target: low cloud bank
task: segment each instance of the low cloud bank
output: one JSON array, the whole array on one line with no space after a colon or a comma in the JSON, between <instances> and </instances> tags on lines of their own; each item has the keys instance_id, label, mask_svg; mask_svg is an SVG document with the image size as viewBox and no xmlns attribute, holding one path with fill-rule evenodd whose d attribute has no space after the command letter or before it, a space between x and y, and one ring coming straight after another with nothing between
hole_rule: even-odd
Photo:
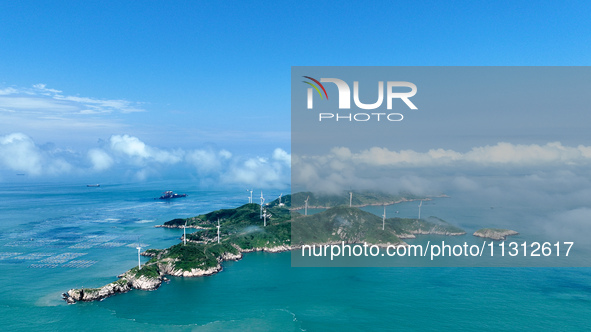
<instances>
[{"instance_id":1,"label":"low cloud bank","mask_svg":"<svg viewBox=\"0 0 591 332\"><path fill-rule=\"evenodd\" d=\"M247 156L235 154L225 149L204 148L191 150L175 149L162 149L148 145L137 137L126 135L113 135L107 140L101 141L98 147L94 147L83 153L56 148L53 144L37 145L31 137L21 133L14 133L0 137L0 168L4 171L11 171L37 177L99 175L122 174L132 180L144 180L164 174L178 176L186 175L199 179L205 184L250 185L262 188L280 188L288 186L290 181L291 155L282 149L278 148L271 152L269 156Z\"/></svg>"}]
</instances>

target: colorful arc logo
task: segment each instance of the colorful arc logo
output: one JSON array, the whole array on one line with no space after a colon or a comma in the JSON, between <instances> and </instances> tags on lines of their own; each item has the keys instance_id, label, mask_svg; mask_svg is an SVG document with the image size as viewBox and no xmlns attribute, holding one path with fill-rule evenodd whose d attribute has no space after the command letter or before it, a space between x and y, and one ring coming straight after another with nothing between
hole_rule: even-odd
<instances>
[{"instance_id":1,"label":"colorful arc logo","mask_svg":"<svg viewBox=\"0 0 591 332\"><path fill-rule=\"evenodd\" d=\"M311 77L307 76L302 76L312 81L318 85L318 86L315 85L307 81L303 81L303 83L305 83L309 85L315 89L318 93L320 96L322 100L323 98L322 94L320 91L319 86L325 94L327 101L328 99L327 93L323 85L317 80ZM311 91L313 90L309 89L309 95L313 92Z\"/></svg>"}]
</instances>

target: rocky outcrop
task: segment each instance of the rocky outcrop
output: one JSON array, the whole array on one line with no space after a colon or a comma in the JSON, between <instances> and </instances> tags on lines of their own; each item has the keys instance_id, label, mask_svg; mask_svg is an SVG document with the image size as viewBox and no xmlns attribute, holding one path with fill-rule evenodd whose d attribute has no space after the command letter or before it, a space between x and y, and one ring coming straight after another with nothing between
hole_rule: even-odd
<instances>
[{"instance_id":1,"label":"rocky outcrop","mask_svg":"<svg viewBox=\"0 0 591 332\"><path fill-rule=\"evenodd\" d=\"M156 225L153 227L157 228L161 228L178 229L183 229L183 225L166 225L162 224L164 225ZM187 225L186 228L188 229L192 228L194 229L203 230L207 229L207 228L196 225Z\"/></svg>"},{"instance_id":2,"label":"rocky outcrop","mask_svg":"<svg viewBox=\"0 0 591 332\"><path fill-rule=\"evenodd\" d=\"M105 298L116 294L129 292L131 289L150 290L156 290L166 278L159 276L155 278L150 278L142 275L137 278L133 272L128 271L124 274L119 276L119 280L106 285L100 288L91 288L71 289L66 293L63 294L63 298L68 304L72 304L81 301L85 302L101 300Z\"/></svg>"},{"instance_id":3,"label":"rocky outcrop","mask_svg":"<svg viewBox=\"0 0 591 332\"><path fill-rule=\"evenodd\" d=\"M220 263L217 266L205 269L195 268L188 271L187 270L175 269L171 270L169 274L173 276L184 277L199 277L212 275L222 271L222 267Z\"/></svg>"},{"instance_id":4,"label":"rocky outcrop","mask_svg":"<svg viewBox=\"0 0 591 332\"><path fill-rule=\"evenodd\" d=\"M162 283L163 279L162 277L154 278L150 278L143 276L138 277L140 278L131 278L128 283L131 283L131 287L135 289L146 290L154 290L160 287L161 283Z\"/></svg>"},{"instance_id":5,"label":"rocky outcrop","mask_svg":"<svg viewBox=\"0 0 591 332\"><path fill-rule=\"evenodd\" d=\"M516 235L520 234L519 233L515 231L506 229L501 229L486 228L478 230L472 235L479 237L486 238L488 238L494 240L505 240L507 236Z\"/></svg>"},{"instance_id":6,"label":"rocky outcrop","mask_svg":"<svg viewBox=\"0 0 591 332\"><path fill-rule=\"evenodd\" d=\"M218 262L217 266L204 269L198 268L194 268L190 270L186 270L180 269L175 266L176 261L170 260L164 260L158 264L159 269L162 274L173 276L182 277L192 277L209 276L221 271L223 269L221 265L222 260L218 258Z\"/></svg>"},{"instance_id":7,"label":"rocky outcrop","mask_svg":"<svg viewBox=\"0 0 591 332\"><path fill-rule=\"evenodd\" d=\"M88 289L89 288L76 289L72 289L67 292L68 297L66 299L66 303L74 303L78 301L83 301L87 302L100 300L118 293L123 293L127 292L132 289L131 284L126 280L121 279L117 281L106 285L100 288Z\"/></svg>"},{"instance_id":8,"label":"rocky outcrop","mask_svg":"<svg viewBox=\"0 0 591 332\"><path fill-rule=\"evenodd\" d=\"M229 253L230 252L224 253L221 257L221 259L224 261L236 261L242 259L243 255L242 256L242 252L239 251L237 254Z\"/></svg>"},{"instance_id":9,"label":"rocky outcrop","mask_svg":"<svg viewBox=\"0 0 591 332\"><path fill-rule=\"evenodd\" d=\"M242 253L246 253L260 251L275 253L293 250L294 249L292 246L288 245L279 245L281 246L269 247L259 247L255 248L243 249L239 248L239 249Z\"/></svg>"}]
</instances>

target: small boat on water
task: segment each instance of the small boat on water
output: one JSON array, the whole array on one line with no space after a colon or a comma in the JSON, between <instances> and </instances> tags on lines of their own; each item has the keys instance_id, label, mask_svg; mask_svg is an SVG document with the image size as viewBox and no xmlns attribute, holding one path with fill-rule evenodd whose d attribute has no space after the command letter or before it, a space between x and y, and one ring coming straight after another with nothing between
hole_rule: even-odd
<instances>
[{"instance_id":1,"label":"small boat on water","mask_svg":"<svg viewBox=\"0 0 591 332\"><path fill-rule=\"evenodd\" d=\"M188 195L186 194L177 194L172 191L165 191L162 196L159 197L159 199L169 199L185 197Z\"/></svg>"},{"instance_id":2,"label":"small boat on water","mask_svg":"<svg viewBox=\"0 0 591 332\"><path fill-rule=\"evenodd\" d=\"M88 184L87 187L100 187L100 184Z\"/></svg>"}]
</instances>

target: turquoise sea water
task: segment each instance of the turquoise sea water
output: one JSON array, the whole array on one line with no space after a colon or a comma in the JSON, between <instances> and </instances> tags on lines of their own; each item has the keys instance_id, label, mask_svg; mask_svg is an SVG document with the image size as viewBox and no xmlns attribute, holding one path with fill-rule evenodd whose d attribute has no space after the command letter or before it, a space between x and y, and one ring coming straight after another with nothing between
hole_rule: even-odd
<instances>
[{"instance_id":1,"label":"turquoise sea water","mask_svg":"<svg viewBox=\"0 0 591 332\"><path fill-rule=\"evenodd\" d=\"M247 193L240 191L213 192L196 190L188 183L104 184L99 188L88 188L84 185L3 185L0 194L0 324L1 330L124 330L135 331L168 330L193 331L334 331L449 330L462 331L543 330L578 331L588 329L591 324L591 268L291 268L290 253L249 253L241 261L224 263L224 271L213 276L201 278L174 278L155 292L133 291L97 302L67 305L60 298L61 293L75 287L98 287L115 280L116 276L137 264L138 235L144 248L164 248L178 242L182 231L152 227L172 218L192 216L220 208L235 207L247 202ZM423 210L472 231L474 217L493 220L501 215L516 212L476 205L467 208L452 197L425 203ZM189 197L168 203L154 200L164 190L188 193ZM415 203L406 203L389 207L387 212L409 217L415 213ZM278 196L279 192L265 193L267 201ZM381 208L367 207L368 211L381 215Z\"/></svg>"}]
</instances>

